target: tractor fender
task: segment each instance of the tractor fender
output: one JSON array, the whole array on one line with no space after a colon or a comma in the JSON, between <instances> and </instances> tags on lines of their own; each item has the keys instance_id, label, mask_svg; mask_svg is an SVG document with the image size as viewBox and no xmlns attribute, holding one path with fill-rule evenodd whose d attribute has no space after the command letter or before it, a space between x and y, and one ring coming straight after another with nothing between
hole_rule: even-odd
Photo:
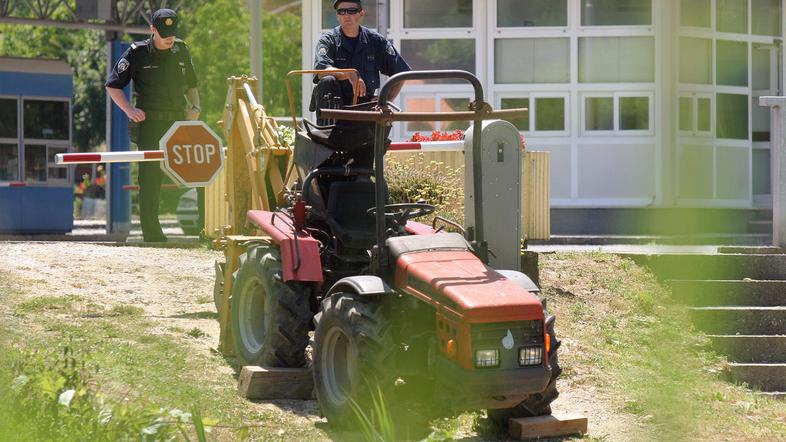
<instances>
[{"instance_id":1,"label":"tractor fender","mask_svg":"<svg viewBox=\"0 0 786 442\"><path fill-rule=\"evenodd\" d=\"M396 291L379 277L370 275L359 275L344 278L338 281L332 286L328 292L328 297L339 292L347 292L354 293L365 296L392 294Z\"/></svg>"},{"instance_id":2,"label":"tractor fender","mask_svg":"<svg viewBox=\"0 0 786 442\"><path fill-rule=\"evenodd\" d=\"M531 293L537 296L543 307L545 315L547 308L547 300L545 296L541 296L539 287L525 274L517 271L507 270L495 270L503 276L512 281ZM553 321L553 316L551 320Z\"/></svg>"},{"instance_id":3,"label":"tractor fender","mask_svg":"<svg viewBox=\"0 0 786 442\"><path fill-rule=\"evenodd\" d=\"M534 282L525 274L517 271L509 270L496 270L496 272L500 274L506 278L512 281L533 294L538 294L540 290Z\"/></svg>"}]
</instances>

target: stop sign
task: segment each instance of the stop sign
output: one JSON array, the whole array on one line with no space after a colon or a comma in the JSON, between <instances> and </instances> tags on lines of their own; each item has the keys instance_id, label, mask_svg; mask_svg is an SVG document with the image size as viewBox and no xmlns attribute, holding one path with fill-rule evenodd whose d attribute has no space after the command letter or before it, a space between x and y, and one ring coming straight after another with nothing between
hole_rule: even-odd
<instances>
[{"instance_id":1,"label":"stop sign","mask_svg":"<svg viewBox=\"0 0 786 442\"><path fill-rule=\"evenodd\" d=\"M203 121L176 121L160 140L159 145L164 154L164 168L172 177L184 185L190 187L208 186L218 174L223 165L222 141Z\"/></svg>"}]
</instances>

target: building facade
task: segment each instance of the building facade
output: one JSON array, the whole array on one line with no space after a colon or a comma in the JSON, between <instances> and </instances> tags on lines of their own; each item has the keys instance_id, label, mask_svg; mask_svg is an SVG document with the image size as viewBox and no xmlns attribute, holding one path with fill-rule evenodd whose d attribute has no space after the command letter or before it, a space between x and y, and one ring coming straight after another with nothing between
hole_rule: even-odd
<instances>
[{"instance_id":1,"label":"building facade","mask_svg":"<svg viewBox=\"0 0 786 442\"><path fill-rule=\"evenodd\" d=\"M770 111L758 105L758 96L781 94L783 71L782 45L784 29L783 0L429 0L389 0L389 37L414 69L464 69L476 74L484 86L488 100L495 108L528 107L529 117L513 122L527 138L529 149L551 152L551 207L578 215L581 210L688 209L701 208L741 212L770 208ZM398 100L403 109L433 110L464 109L473 93L467 85L456 83L407 84ZM330 0L305 0L304 9L304 50L303 67L310 68L313 61L313 47L320 33L336 24ZM449 129L454 126L416 123L395 127L393 136L400 140L418 130ZM376 6L366 1L366 26L376 27ZM304 81L304 93L310 93L310 84Z\"/></svg>"}]
</instances>

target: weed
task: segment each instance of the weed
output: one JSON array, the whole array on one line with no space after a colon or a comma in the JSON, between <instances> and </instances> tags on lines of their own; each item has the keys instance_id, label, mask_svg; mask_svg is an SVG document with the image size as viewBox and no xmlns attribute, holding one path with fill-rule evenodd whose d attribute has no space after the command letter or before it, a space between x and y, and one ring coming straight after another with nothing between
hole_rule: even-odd
<instances>
[{"instance_id":1,"label":"weed","mask_svg":"<svg viewBox=\"0 0 786 442\"><path fill-rule=\"evenodd\" d=\"M200 329L196 327L193 328L187 332L187 335L192 337L195 338L201 338L206 336L206 333Z\"/></svg>"},{"instance_id":2,"label":"weed","mask_svg":"<svg viewBox=\"0 0 786 442\"><path fill-rule=\"evenodd\" d=\"M140 307L136 306L128 305L116 305L112 307L111 312L114 316L121 316L136 317L140 316L144 313L144 309Z\"/></svg>"},{"instance_id":3,"label":"weed","mask_svg":"<svg viewBox=\"0 0 786 442\"><path fill-rule=\"evenodd\" d=\"M79 298L75 296L40 296L21 303L16 306L16 313L20 314L41 312L47 310L68 311Z\"/></svg>"},{"instance_id":4,"label":"weed","mask_svg":"<svg viewBox=\"0 0 786 442\"><path fill-rule=\"evenodd\" d=\"M212 296L203 295L196 297L196 302L199 304L204 304L211 303L215 302Z\"/></svg>"}]
</instances>

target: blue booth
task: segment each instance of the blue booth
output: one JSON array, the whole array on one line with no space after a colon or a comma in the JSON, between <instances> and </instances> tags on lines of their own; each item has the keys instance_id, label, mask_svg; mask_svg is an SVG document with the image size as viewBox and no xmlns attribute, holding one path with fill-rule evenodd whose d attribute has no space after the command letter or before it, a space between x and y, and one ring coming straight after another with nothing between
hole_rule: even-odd
<instances>
[{"instance_id":1,"label":"blue booth","mask_svg":"<svg viewBox=\"0 0 786 442\"><path fill-rule=\"evenodd\" d=\"M71 152L73 81L71 67L63 61L54 60L0 57L0 234L63 233L70 232L73 227L73 194L71 170L67 167L55 164L55 154Z\"/></svg>"}]
</instances>

